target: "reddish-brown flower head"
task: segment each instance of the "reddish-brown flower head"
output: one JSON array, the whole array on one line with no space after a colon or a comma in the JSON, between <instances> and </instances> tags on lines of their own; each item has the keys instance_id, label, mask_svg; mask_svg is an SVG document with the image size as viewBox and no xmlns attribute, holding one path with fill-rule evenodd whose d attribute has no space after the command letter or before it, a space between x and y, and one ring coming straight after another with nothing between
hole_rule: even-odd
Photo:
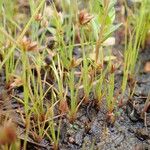
<instances>
[{"instance_id":1,"label":"reddish-brown flower head","mask_svg":"<svg viewBox=\"0 0 150 150\"><path fill-rule=\"evenodd\" d=\"M16 141L17 137L16 128L15 124L10 120L11 121L6 121L8 122L4 123L4 125L0 127L0 145L3 144L1 145L10 144Z\"/></svg>"},{"instance_id":2,"label":"reddish-brown flower head","mask_svg":"<svg viewBox=\"0 0 150 150\"><path fill-rule=\"evenodd\" d=\"M35 42L33 42L25 36L26 37L22 37L24 38L20 41L20 44L23 50L26 51L33 51L38 49L38 45L37 42L33 41Z\"/></svg>"},{"instance_id":3,"label":"reddish-brown flower head","mask_svg":"<svg viewBox=\"0 0 150 150\"><path fill-rule=\"evenodd\" d=\"M81 10L79 14L79 17L78 17L80 25L84 25L90 22L93 18L92 14L91 16L85 9L83 10Z\"/></svg>"}]
</instances>

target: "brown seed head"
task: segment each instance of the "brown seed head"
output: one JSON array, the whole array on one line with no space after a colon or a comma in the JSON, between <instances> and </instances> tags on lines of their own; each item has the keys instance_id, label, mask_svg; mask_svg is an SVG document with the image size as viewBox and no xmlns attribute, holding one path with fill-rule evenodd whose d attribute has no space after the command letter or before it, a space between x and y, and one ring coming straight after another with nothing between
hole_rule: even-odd
<instances>
[{"instance_id":1,"label":"brown seed head","mask_svg":"<svg viewBox=\"0 0 150 150\"><path fill-rule=\"evenodd\" d=\"M24 36L20 43L21 46L24 51L33 51L38 49L37 42L33 41L35 42L33 42L25 36Z\"/></svg>"},{"instance_id":2,"label":"brown seed head","mask_svg":"<svg viewBox=\"0 0 150 150\"><path fill-rule=\"evenodd\" d=\"M43 28L47 28L49 23L48 22L46 19L44 19L41 21L41 25Z\"/></svg>"},{"instance_id":3,"label":"brown seed head","mask_svg":"<svg viewBox=\"0 0 150 150\"><path fill-rule=\"evenodd\" d=\"M78 17L80 25L84 25L90 22L93 18L93 16L88 13L87 12L85 9L83 10L81 10L79 14L79 17Z\"/></svg>"},{"instance_id":4,"label":"brown seed head","mask_svg":"<svg viewBox=\"0 0 150 150\"><path fill-rule=\"evenodd\" d=\"M42 19L42 14L40 13L36 15L35 18L36 21L41 21Z\"/></svg>"},{"instance_id":5,"label":"brown seed head","mask_svg":"<svg viewBox=\"0 0 150 150\"><path fill-rule=\"evenodd\" d=\"M61 114L67 113L69 109L68 104L66 100L61 100L59 104L59 109L61 112Z\"/></svg>"},{"instance_id":6,"label":"brown seed head","mask_svg":"<svg viewBox=\"0 0 150 150\"><path fill-rule=\"evenodd\" d=\"M77 59L73 58L71 61L70 68L72 68L76 67L80 65L82 61L82 58Z\"/></svg>"},{"instance_id":7,"label":"brown seed head","mask_svg":"<svg viewBox=\"0 0 150 150\"><path fill-rule=\"evenodd\" d=\"M17 137L16 131L16 127L14 123L10 121L6 122L3 126L0 127L0 145L3 144L1 145L10 144L16 141Z\"/></svg>"}]
</instances>

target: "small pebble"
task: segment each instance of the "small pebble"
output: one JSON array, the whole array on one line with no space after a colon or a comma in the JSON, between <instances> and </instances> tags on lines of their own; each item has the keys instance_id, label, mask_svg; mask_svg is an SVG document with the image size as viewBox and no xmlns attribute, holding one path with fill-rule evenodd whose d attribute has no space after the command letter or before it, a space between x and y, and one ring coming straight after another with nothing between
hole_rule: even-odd
<instances>
[{"instance_id":1,"label":"small pebble","mask_svg":"<svg viewBox=\"0 0 150 150\"><path fill-rule=\"evenodd\" d=\"M75 141L73 137L69 137L69 143L73 144Z\"/></svg>"}]
</instances>

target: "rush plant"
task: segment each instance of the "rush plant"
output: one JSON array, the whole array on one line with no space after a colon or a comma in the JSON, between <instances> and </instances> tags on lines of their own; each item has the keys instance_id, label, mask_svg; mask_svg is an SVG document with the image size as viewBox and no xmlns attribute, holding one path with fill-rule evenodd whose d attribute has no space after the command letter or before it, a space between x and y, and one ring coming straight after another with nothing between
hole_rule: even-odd
<instances>
[{"instance_id":1,"label":"rush plant","mask_svg":"<svg viewBox=\"0 0 150 150\"><path fill-rule=\"evenodd\" d=\"M81 106L82 100L81 100L79 104L78 96L80 81L82 80L79 80L79 83L75 84L75 74L74 76L75 72L74 69L72 69L68 76L68 83L70 95L70 103L69 112L69 116L68 114L70 122L76 121L75 120L77 116L77 114L80 104Z\"/></svg>"},{"instance_id":2,"label":"rush plant","mask_svg":"<svg viewBox=\"0 0 150 150\"><path fill-rule=\"evenodd\" d=\"M107 69L105 70L102 69L104 68L100 68L100 73L96 79L98 80L96 80L97 82L94 89L95 93L94 91L95 95L96 103L98 107L100 107L102 103L102 99L106 96L106 85L105 87L106 83L106 77Z\"/></svg>"},{"instance_id":3,"label":"rush plant","mask_svg":"<svg viewBox=\"0 0 150 150\"><path fill-rule=\"evenodd\" d=\"M84 102L87 103L89 102L89 95L92 88L92 82L93 80L91 75L90 77L89 71L90 65L89 67L90 63L87 57L86 58L84 51L83 53L83 60L82 75L82 80L84 92Z\"/></svg>"},{"instance_id":4,"label":"rush plant","mask_svg":"<svg viewBox=\"0 0 150 150\"><path fill-rule=\"evenodd\" d=\"M127 18L125 28L125 43L124 60L124 68L123 75L122 90L123 96L126 89L127 81L129 77L133 79L134 81L134 76L137 71L136 64L137 61L140 48L141 45L145 39L145 32L147 32L147 27L146 23L147 17L147 13L146 9L148 4L148 1L147 0L143 0L141 3L140 10L138 14L138 17L135 16L135 20L133 29L129 29L131 21L130 23L131 18L129 17ZM130 31L129 33L128 35L128 31ZM135 86L134 84L133 86ZM131 91L130 93L132 93Z\"/></svg>"},{"instance_id":5,"label":"rush plant","mask_svg":"<svg viewBox=\"0 0 150 150\"><path fill-rule=\"evenodd\" d=\"M57 59L58 65L57 69L56 66L53 60L53 65L51 67L54 73L54 75L58 85L58 90L56 87L57 96L58 94L59 104L59 109L62 114L65 113L69 112L68 111L68 105L66 97L67 89L65 91L64 84L64 69L62 65L61 66L61 62L59 57L57 54Z\"/></svg>"},{"instance_id":6,"label":"rush plant","mask_svg":"<svg viewBox=\"0 0 150 150\"><path fill-rule=\"evenodd\" d=\"M57 98L55 94L56 93L52 91L53 95L52 96L52 105L48 110L48 115L51 119L49 121L49 125L46 131L45 132L47 136L50 140L51 143L53 147L52 147L54 150L58 150L59 148L59 144L60 132L62 119L60 118L57 122L53 119L55 115L54 110L55 107L54 107L57 102L56 98Z\"/></svg>"}]
</instances>

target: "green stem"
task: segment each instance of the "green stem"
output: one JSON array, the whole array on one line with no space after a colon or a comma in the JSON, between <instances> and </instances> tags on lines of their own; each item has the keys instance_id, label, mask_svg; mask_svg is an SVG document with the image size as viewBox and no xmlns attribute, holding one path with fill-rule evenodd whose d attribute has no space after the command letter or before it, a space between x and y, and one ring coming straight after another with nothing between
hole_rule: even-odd
<instances>
[{"instance_id":1,"label":"green stem","mask_svg":"<svg viewBox=\"0 0 150 150\"><path fill-rule=\"evenodd\" d=\"M108 14L109 2L109 0L104 0L104 9L105 11L103 16L100 30L99 35L99 37L96 44L95 55L95 63L97 64L98 59L99 55L99 50L103 41L103 36L106 22L106 18ZM103 64L103 59L102 62Z\"/></svg>"}]
</instances>

